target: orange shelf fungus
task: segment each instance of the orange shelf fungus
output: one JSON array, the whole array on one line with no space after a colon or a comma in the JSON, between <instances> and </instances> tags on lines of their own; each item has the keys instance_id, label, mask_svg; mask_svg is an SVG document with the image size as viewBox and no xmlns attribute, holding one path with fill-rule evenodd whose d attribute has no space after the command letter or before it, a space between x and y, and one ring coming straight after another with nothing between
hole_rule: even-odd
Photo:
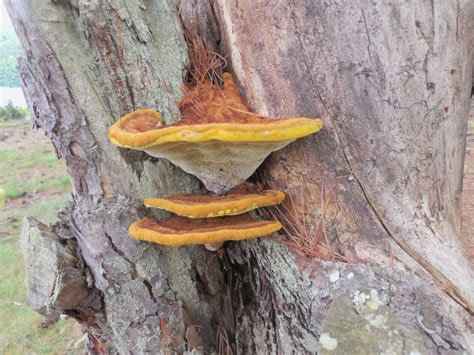
<instances>
[{"instance_id":1,"label":"orange shelf fungus","mask_svg":"<svg viewBox=\"0 0 474 355\"><path fill-rule=\"evenodd\" d=\"M260 237L277 231L283 227L279 221L272 221L256 220L246 214L241 216L224 217L220 218L192 219L181 217L170 217L157 222L149 218L143 219L132 224L129 228L129 234L135 239L147 241L170 246L177 246L203 244L218 244L230 240L235 241Z\"/></svg>"},{"instance_id":2,"label":"orange shelf fungus","mask_svg":"<svg viewBox=\"0 0 474 355\"><path fill-rule=\"evenodd\" d=\"M180 121L166 125L158 112L148 109L135 111L126 115L109 128L109 137L112 143L120 147L142 150L155 157L164 158L199 178L209 191L225 195L174 195L167 198L145 198L145 206L164 209L179 215L158 221L148 218L133 223L129 228L129 234L136 239L172 246L203 244L210 250L217 250L224 241L257 238L277 231L283 227L279 221L256 220L244 213L257 208L281 203L286 196L283 192L275 190L262 191L248 185L239 186L247 180L270 153L282 148L299 138L307 136L320 130L323 124L319 118L277 118L258 115L250 112L230 73L223 73L223 86L219 85L212 75L208 76L211 65L205 61L200 71L197 66L192 76L196 79L184 87L184 95L179 104L182 117Z\"/></svg>"},{"instance_id":3,"label":"orange shelf fungus","mask_svg":"<svg viewBox=\"0 0 474 355\"><path fill-rule=\"evenodd\" d=\"M152 110L140 110L129 113L109 128L109 138L116 146L142 150L153 156L167 159L184 170L198 177L204 184L208 190L218 193L223 193L244 182L257 168L270 153L282 148L297 139L319 131L323 125L321 119L299 118L288 118L280 119L257 115L250 112L235 84L230 73L223 73L224 82L223 87L207 82L200 83L191 88L186 87L184 96L180 103L183 120L172 124L164 125L159 114Z\"/></svg>"},{"instance_id":4,"label":"orange shelf fungus","mask_svg":"<svg viewBox=\"0 0 474 355\"><path fill-rule=\"evenodd\" d=\"M192 218L208 218L237 215L244 213L257 208L279 204L285 199L285 194L277 190L270 190L260 191L247 185L231 190L228 194L220 196L218 195L174 195L167 198L148 198L144 200L144 204L148 207L164 209L181 216Z\"/></svg>"}]
</instances>

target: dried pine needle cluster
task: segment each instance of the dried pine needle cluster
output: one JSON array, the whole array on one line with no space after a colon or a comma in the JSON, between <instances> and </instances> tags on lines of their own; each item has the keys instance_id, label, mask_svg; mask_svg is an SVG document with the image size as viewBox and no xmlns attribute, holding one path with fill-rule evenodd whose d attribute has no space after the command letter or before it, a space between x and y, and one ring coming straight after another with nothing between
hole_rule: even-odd
<instances>
[{"instance_id":1,"label":"dried pine needle cluster","mask_svg":"<svg viewBox=\"0 0 474 355\"><path fill-rule=\"evenodd\" d=\"M222 76L224 69L227 65L225 58L218 53L210 49L209 47L197 33L184 29L184 35L188 48L188 55L190 63L188 73L186 80L186 84L192 86L208 82L218 85L222 84Z\"/></svg>"},{"instance_id":2,"label":"dried pine needle cluster","mask_svg":"<svg viewBox=\"0 0 474 355\"><path fill-rule=\"evenodd\" d=\"M282 230L286 238L282 240L293 252L307 257L325 260L335 260L348 263L355 263L360 261L341 254L332 247L328 237L325 216L327 216L331 205L335 204L336 184L331 187L327 186L327 175L324 171L320 176L319 193L319 203L318 212L319 216L316 220L316 223L307 224L308 216L314 221L314 216L309 214L307 210L305 198L306 194L305 192L297 194L296 188L287 190L287 198L284 204L277 206L266 207L264 210L265 215L275 218L281 221L283 225ZM302 210L296 206L294 199L295 194L300 196ZM306 183L302 186L308 186Z\"/></svg>"}]
</instances>

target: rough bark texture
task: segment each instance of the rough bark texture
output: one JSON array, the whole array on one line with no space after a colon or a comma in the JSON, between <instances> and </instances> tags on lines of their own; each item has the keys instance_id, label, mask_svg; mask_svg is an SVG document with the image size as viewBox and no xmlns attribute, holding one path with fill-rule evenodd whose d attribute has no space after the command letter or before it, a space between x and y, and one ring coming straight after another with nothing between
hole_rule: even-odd
<instances>
[{"instance_id":1,"label":"rough bark texture","mask_svg":"<svg viewBox=\"0 0 474 355\"><path fill-rule=\"evenodd\" d=\"M35 309L52 316L62 311L77 318L89 333L90 348L97 352L142 353L176 352L299 353L377 353L382 351L400 353L449 353L473 350L472 316L474 297L472 269L459 243L459 208L468 104L471 82L474 5L469 0L428 2L255 1L61 1L5 0L26 54L19 61L24 90L36 127L43 129L67 164L73 183L73 199L60 213L60 223L49 228L33 220L27 219L23 233L29 273L29 297ZM180 98L187 62L187 51L180 23L197 32L214 48L225 54L246 98L256 112L274 115L323 117L325 130L273 154L260 173L261 182L291 192L295 210L309 234L315 234L324 219L330 245L340 253L361 263L347 264L309 258L273 238L229 244L214 254L201 247L169 248L134 241L127 236L127 226L145 213L141 198L202 191L198 181L166 161L112 146L107 139L107 129L117 118L136 108L157 108L169 122L180 118L176 103ZM322 202L323 188L336 191L328 204ZM39 273L36 266L49 259L48 266Z\"/></svg>"}]
</instances>

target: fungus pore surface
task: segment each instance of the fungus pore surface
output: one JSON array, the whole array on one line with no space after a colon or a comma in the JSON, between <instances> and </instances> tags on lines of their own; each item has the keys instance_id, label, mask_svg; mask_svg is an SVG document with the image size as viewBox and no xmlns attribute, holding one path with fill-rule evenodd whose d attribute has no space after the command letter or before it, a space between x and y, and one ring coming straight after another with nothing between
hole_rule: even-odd
<instances>
[{"instance_id":1,"label":"fungus pore surface","mask_svg":"<svg viewBox=\"0 0 474 355\"><path fill-rule=\"evenodd\" d=\"M232 190L225 195L174 195L167 198L147 198L144 202L147 207L160 208L174 213L178 215L193 218L210 218L241 214L260 207L269 206L281 203L285 198L285 194L277 190L269 190L259 191L257 187L245 184Z\"/></svg>"},{"instance_id":2,"label":"fungus pore surface","mask_svg":"<svg viewBox=\"0 0 474 355\"><path fill-rule=\"evenodd\" d=\"M222 87L207 81L201 82L192 87L185 87L185 94L179 105L183 117L181 121L168 125L164 125L159 114L152 110L137 110L126 115L109 128L109 139L117 146L142 150L155 157L166 158L186 171L198 177L204 184L208 190L218 193L223 193L244 182L257 168L271 152L280 149L297 139L319 131L323 125L321 119L299 118L291 118L279 119L257 115L250 112L235 84L230 73L223 73L224 83Z\"/></svg>"},{"instance_id":3,"label":"fungus pore surface","mask_svg":"<svg viewBox=\"0 0 474 355\"><path fill-rule=\"evenodd\" d=\"M129 228L129 233L133 238L165 245L176 246L202 244L212 244L234 239L234 241L259 237L278 231L283 226L277 221L268 221L258 220L251 218L248 214L236 216L219 218L193 219L181 217L170 217L157 222L152 219L148 218L143 219L132 224Z\"/></svg>"}]
</instances>

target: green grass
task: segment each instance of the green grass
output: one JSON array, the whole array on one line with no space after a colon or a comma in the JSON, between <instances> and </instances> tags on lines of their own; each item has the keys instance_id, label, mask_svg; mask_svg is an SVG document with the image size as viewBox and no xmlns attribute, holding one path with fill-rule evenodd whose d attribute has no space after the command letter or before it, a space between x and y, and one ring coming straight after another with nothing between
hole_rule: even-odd
<instances>
[{"instance_id":1,"label":"green grass","mask_svg":"<svg viewBox=\"0 0 474 355\"><path fill-rule=\"evenodd\" d=\"M25 151L16 149L7 149L0 151L0 167L6 167L11 166L13 163L16 169L25 169L37 167L42 167L51 168L57 163L58 159L56 155L49 150L43 149Z\"/></svg>"},{"instance_id":2,"label":"green grass","mask_svg":"<svg viewBox=\"0 0 474 355\"><path fill-rule=\"evenodd\" d=\"M0 120L0 128L7 128L18 127L31 126L31 121L27 120L12 120L4 121Z\"/></svg>"},{"instance_id":3,"label":"green grass","mask_svg":"<svg viewBox=\"0 0 474 355\"><path fill-rule=\"evenodd\" d=\"M5 190L0 188L0 209L2 209L4 205L6 196L6 194Z\"/></svg>"},{"instance_id":4,"label":"green grass","mask_svg":"<svg viewBox=\"0 0 474 355\"><path fill-rule=\"evenodd\" d=\"M52 179L47 177L43 177L36 179L34 177L27 180L21 179L7 182L3 187L7 199L14 199L22 196L28 193L32 194L45 191L51 189L71 189L71 184L70 180L68 176L60 176Z\"/></svg>"},{"instance_id":5,"label":"green grass","mask_svg":"<svg viewBox=\"0 0 474 355\"><path fill-rule=\"evenodd\" d=\"M71 344L78 340L82 335L80 327L74 319L62 320L43 329L41 326L44 321L43 317L28 307L24 285L25 269L19 245L19 237L24 216L33 216L45 223L54 223L57 219L57 212L70 197L71 185L63 161L58 160L47 138L41 135L32 133L24 124L8 124L0 123L0 128L4 128L14 135L11 140L0 142L0 189L3 189L6 200L4 206L0 208L0 354L83 354L83 349L71 349ZM25 198L19 199L24 194Z\"/></svg>"},{"instance_id":6,"label":"green grass","mask_svg":"<svg viewBox=\"0 0 474 355\"><path fill-rule=\"evenodd\" d=\"M20 197L25 191L19 187L17 183L14 181L8 183L4 186L5 194L6 198L10 199L14 199Z\"/></svg>"},{"instance_id":7,"label":"green grass","mask_svg":"<svg viewBox=\"0 0 474 355\"><path fill-rule=\"evenodd\" d=\"M51 196L46 199L42 199L34 198L29 205L21 209L15 208L8 208L8 204L0 213L0 231L6 231L8 236L16 236L20 233L23 219L26 215L34 217L47 224L54 223L57 219L58 210L64 206L66 202L70 197L70 193L66 192L56 196Z\"/></svg>"},{"instance_id":8,"label":"green grass","mask_svg":"<svg viewBox=\"0 0 474 355\"><path fill-rule=\"evenodd\" d=\"M17 149L7 149L0 151L0 187L5 190L6 198L11 200L22 196L27 193L31 194L46 191L52 189L70 189L71 185L69 178L64 172L60 174L56 173L52 174L50 172L55 170L55 168L58 164L58 160L55 154L40 148L40 149L29 151L25 151Z\"/></svg>"}]
</instances>

